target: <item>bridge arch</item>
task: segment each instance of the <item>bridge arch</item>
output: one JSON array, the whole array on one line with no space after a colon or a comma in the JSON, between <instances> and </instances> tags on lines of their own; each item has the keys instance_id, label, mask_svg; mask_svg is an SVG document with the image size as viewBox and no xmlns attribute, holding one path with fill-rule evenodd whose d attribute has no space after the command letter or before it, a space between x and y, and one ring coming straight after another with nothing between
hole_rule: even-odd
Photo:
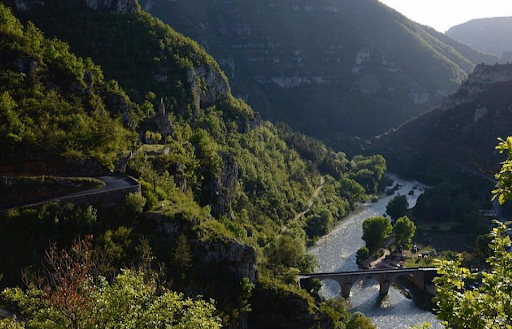
<instances>
[{"instance_id":1,"label":"bridge arch","mask_svg":"<svg viewBox=\"0 0 512 329\"><path fill-rule=\"evenodd\" d=\"M299 276L299 281L308 278L316 278L322 281L327 280L333 280L339 283L341 294L344 298L349 298L353 285L359 281L371 278L375 279L379 284L379 290L381 295L385 295L388 294L391 284L398 278L404 276L422 290L428 282L430 282L433 277L437 275L437 269L433 268L408 268L404 269L381 269L362 271L344 272L305 274Z\"/></svg>"},{"instance_id":2,"label":"bridge arch","mask_svg":"<svg viewBox=\"0 0 512 329\"><path fill-rule=\"evenodd\" d=\"M339 280L331 279L323 279L325 280L321 280L322 288L326 291L328 296L336 297L342 295L341 286L341 284L337 281Z\"/></svg>"}]
</instances>

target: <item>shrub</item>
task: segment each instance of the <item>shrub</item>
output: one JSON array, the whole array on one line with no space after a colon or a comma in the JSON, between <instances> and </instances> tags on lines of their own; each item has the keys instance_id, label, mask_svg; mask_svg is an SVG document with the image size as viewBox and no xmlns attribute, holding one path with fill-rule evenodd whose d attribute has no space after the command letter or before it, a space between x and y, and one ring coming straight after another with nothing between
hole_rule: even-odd
<instances>
[{"instance_id":1,"label":"shrub","mask_svg":"<svg viewBox=\"0 0 512 329\"><path fill-rule=\"evenodd\" d=\"M134 212L137 213L142 213L147 200L146 199L140 192L135 192L137 193L131 193L127 195L126 200L126 206Z\"/></svg>"}]
</instances>

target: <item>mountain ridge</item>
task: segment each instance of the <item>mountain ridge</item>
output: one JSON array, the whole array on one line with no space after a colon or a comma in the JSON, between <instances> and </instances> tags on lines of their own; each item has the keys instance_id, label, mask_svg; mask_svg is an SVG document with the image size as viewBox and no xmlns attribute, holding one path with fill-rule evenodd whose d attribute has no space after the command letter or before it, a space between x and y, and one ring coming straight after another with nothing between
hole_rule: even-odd
<instances>
[{"instance_id":1,"label":"mountain ridge","mask_svg":"<svg viewBox=\"0 0 512 329\"><path fill-rule=\"evenodd\" d=\"M178 1L148 0L139 2L143 8L171 25L177 30L202 44L217 60L232 82L234 93L243 98L266 118L284 122L308 134L326 139L340 133L370 137L383 132L433 107L447 94L454 91L476 64L483 62L493 63L497 61L496 57L477 52L431 29L412 22L397 12L376 1L324 0L316 3L300 0L283 3L268 1Z\"/></svg>"},{"instance_id":2,"label":"mountain ridge","mask_svg":"<svg viewBox=\"0 0 512 329\"><path fill-rule=\"evenodd\" d=\"M512 30L512 17L494 17L490 18L484 18L471 20L465 23L451 27L446 33L446 35L454 39L475 49L502 57L502 61L506 61L506 53L512 52L512 37L510 37Z\"/></svg>"}]
</instances>

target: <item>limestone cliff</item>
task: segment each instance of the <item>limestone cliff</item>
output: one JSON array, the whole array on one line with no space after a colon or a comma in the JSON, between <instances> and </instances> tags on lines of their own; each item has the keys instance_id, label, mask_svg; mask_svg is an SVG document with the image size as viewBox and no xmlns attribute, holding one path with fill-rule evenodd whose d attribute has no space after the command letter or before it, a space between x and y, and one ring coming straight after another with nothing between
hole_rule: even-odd
<instances>
[{"instance_id":1,"label":"limestone cliff","mask_svg":"<svg viewBox=\"0 0 512 329\"><path fill-rule=\"evenodd\" d=\"M231 205L234 197L238 179L238 166L232 154L222 153L221 156L223 164L218 173L214 176L209 173L205 172L205 178L202 184L201 191L202 191L201 200L202 205L211 205L211 212L215 217L224 216L231 218Z\"/></svg>"},{"instance_id":2,"label":"limestone cliff","mask_svg":"<svg viewBox=\"0 0 512 329\"><path fill-rule=\"evenodd\" d=\"M139 5L138 6L137 0L80 0L89 8L95 10L107 10L114 13L133 13L141 9ZM53 2L55 0L14 0L14 3L17 10L24 11L29 10L45 4Z\"/></svg>"}]
</instances>

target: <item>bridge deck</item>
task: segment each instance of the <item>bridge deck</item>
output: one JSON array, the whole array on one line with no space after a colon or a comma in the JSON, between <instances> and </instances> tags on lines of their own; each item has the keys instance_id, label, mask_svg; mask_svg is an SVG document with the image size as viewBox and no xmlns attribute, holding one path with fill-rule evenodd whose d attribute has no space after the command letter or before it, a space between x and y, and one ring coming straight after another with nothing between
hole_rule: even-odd
<instances>
[{"instance_id":1,"label":"bridge deck","mask_svg":"<svg viewBox=\"0 0 512 329\"><path fill-rule=\"evenodd\" d=\"M339 272L309 273L311 274L303 273L298 275L299 279L314 278L328 277L337 276L362 275L363 276L367 275L380 274L403 273L403 274L420 272L421 271L437 271L437 268L429 267L421 267L419 268L408 268L386 269L364 270L359 271Z\"/></svg>"}]
</instances>

